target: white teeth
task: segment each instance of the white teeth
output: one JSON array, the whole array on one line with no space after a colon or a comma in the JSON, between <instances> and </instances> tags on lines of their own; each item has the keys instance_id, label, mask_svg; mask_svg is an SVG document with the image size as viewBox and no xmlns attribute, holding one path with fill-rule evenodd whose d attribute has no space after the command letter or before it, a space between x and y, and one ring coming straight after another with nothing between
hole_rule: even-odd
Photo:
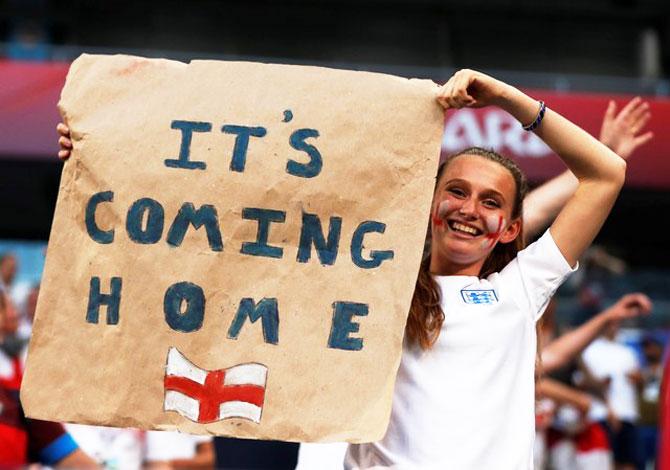
<instances>
[{"instance_id":1,"label":"white teeth","mask_svg":"<svg viewBox=\"0 0 670 470\"><path fill-rule=\"evenodd\" d=\"M455 223L452 224L452 228L459 231L474 235L477 235L477 229L461 224L455 222Z\"/></svg>"}]
</instances>

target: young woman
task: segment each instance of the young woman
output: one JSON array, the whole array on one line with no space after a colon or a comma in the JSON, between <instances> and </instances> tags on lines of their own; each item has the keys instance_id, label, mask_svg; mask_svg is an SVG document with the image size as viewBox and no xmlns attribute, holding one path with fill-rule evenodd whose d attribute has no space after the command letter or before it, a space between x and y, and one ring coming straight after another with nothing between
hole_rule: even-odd
<instances>
[{"instance_id":1,"label":"young woman","mask_svg":"<svg viewBox=\"0 0 670 470\"><path fill-rule=\"evenodd\" d=\"M406 342L395 391L391 420L386 436L378 443L351 445L345 461L348 469L393 466L398 468L511 469L532 468L534 377L536 347L535 324L552 294L569 273L584 249L592 242L610 210L623 183L625 172L625 162L582 130L513 87L478 72L463 70L454 75L439 93L438 100L447 108L499 106L525 124L532 124L536 133L561 156L578 181L578 187L551 227L539 241L522 251L523 199L526 190L524 177L514 163L492 152L473 148L449 158L440 168L431 213L431 242L429 255L422 265L407 327ZM61 125L61 158L67 158L71 146L65 127Z\"/></svg>"},{"instance_id":2,"label":"young woman","mask_svg":"<svg viewBox=\"0 0 670 470\"><path fill-rule=\"evenodd\" d=\"M439 170L432 208L429 254L422 264L408 322L405 348L397 378L390 424L385 437L378 443L350 445L345 461L347 469L394 466L398 468L531 469L534 432L534 375L536 351L536 323L554 292L595 237L613 205L625 178L625 162L581 129L513 87L478 72L467 70L457 72L439 92L438 100L446 108L498 106L535 131L563 160L579 181L579 186L549 229L538 241L522 251L522 220L525 180L515 163L492 152L472 148L449 158Z\"/></svg>"}]
</instances>

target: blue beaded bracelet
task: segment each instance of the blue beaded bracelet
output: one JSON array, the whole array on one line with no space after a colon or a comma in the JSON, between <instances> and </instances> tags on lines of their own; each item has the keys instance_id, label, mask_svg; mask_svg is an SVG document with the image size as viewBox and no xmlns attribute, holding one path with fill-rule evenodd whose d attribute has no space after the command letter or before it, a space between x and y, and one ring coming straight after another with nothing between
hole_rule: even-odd
<instances>
[{"instance_id":1,"label":"blue beaded bracelet","mask_svg":"<svg viewBox=\"0 0 670 470\"><path fill-rule=\"evenodd\" d=\"M534 121L527 125L521 125L525 131L533 131L539 126L542 121L546 111L546 107L544 102L540 100L539 102L540 106L539 111Z\"/></svg>"}]
</instances>

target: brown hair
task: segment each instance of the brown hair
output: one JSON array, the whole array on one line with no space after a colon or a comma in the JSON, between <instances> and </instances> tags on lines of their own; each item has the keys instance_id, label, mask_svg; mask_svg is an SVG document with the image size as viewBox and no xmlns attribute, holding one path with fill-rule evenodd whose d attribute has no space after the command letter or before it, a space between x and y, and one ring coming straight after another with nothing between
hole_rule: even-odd
<instances>
[{"instance_id":1,"label":"brown hair","mask_svg":"<svg viewBox=\"0 0 670 470\"><path fill-rule=\"evenodd\" d=\"M418 344L425 350L433 346L438 337L445 317L440 305L440 291L438 285L429 272L430 260L430 236L431 230L429 226L424 250L424 254L411 304L410 311L406 327L406 334L410 341ZM512 215L513 219L522 217L523 209L523 200L527 191L527 182L524 174L514 161L495 152L477 147L472 147L451 155L444 160L438 170L436 178L436 188L445 169L455 158L464 155L473 155L482 157L500 164L510 172L516 182L516 188ZM479 278L484 278L495 272L499 271L517 256L517 252L524 248L524 238L522 228L516 239L509 243L498 243L485 261L479 274Z\"/></svg>"}]
</instances>

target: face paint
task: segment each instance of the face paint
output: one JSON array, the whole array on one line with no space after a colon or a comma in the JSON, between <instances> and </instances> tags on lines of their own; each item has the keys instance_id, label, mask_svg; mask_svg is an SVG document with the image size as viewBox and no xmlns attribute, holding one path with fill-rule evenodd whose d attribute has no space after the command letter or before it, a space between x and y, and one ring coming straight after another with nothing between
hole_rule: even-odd
<instances>
[{"instance_id":1,"label":"face paint","mask_svg":"<svg viewBox=\"0 0 670 470\"><path fill-rule=\"evenodd\" d=\"M441 226L444 224L444 220L449 209L449 200L444 200L437 206L433 215L432 219L435 226Z\"/></svg>"},{"instance_id":2,"label":"face paint","mask_svg":"<svg viewBox=\"0 0 670 470\"><path fill-rule=\"evenodd\" d=\"M494 216L492 216L485 219L486 226L489 233L486 234L484 239L482 243L482 248L489 249L493 247L498 241L501 237L504 225L504 218L500 215L497 220Z\"/></svg>"},{"instance_id":3,"label":"face paint","mask_svg":"<svg viewBox=\"0 0 670 470\"><path fill-rule=\"evenodd\" d=\"M483 227L484 234L480 235L481 241L474 245L471 250L463 251L459 250L451 252L449 256L454 261L461 264L473 263L487 256L491 250L499 240L504 230L505 220L503 216L497 215L492 215L488 217L483 217ZM450 212L458 211L459 202L448 200L442 200L435 208L432 214L431 219L434 227L446 228L447 222L447 218Z\"/></svg>"}]
</instances>

